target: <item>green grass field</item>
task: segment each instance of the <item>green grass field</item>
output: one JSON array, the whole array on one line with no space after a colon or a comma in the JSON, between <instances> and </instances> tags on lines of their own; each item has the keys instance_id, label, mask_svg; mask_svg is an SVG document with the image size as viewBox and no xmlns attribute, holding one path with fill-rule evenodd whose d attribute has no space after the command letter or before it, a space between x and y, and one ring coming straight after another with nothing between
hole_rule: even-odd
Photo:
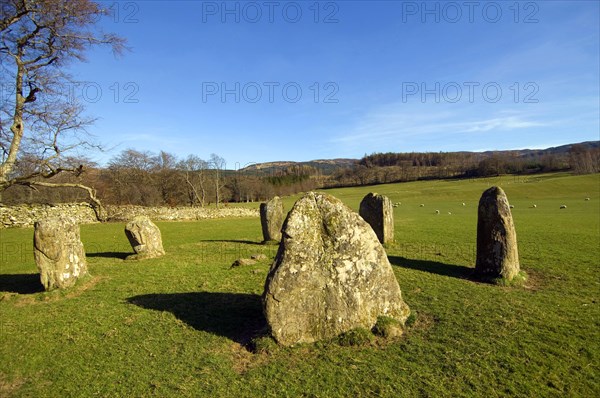
<instances>
[{"instance_id":1,"label":"green grass field","mask_svg":"<svg viewBox=\"0 0 600 398\"><path fill-rule=\"evenodd\" d=\"M600 397L600 276L600 175L554 175L454 181L435 181L328 190L356 210L364 194L374 190L402 204L395 208L396 243L386 248L407 304L418 316L403 337L392 341L375 340L362 346L344 346L335 341L281 348L266 344L267 349L253 353L246 344L265 327L259 296L277 246L262 246L259 218L159 223L167 256L140 262L123 262L124 256L132 251L123 232L124 224L83 225L81 231L92 276L67 291L42 292L32 254L32 229L0 230L0 397L195 397L439 397L504 396ZM477 202L482 192L491 185L502 185L513 208L522 268L530 277L523 287L500 287L469 280L475 257ZM256 253L266 253L270 259L251 266L229 269L233 260ZM296 198L285 198L285 206L289 209Z\"/></svg>"}]
</instances>

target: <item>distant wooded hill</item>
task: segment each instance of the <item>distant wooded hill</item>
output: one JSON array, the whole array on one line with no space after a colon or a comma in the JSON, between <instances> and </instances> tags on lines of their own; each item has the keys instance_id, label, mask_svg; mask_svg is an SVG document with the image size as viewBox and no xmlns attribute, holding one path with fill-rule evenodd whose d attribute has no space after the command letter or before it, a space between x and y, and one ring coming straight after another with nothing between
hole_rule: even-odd
<instances>
[{"instance_id":1,"label":"distant wooded hill","mask_svg":"<svg viewBox=\"0 0 600 398\"><path fill-rule=\"evenodd\" d=\"M287 161L282 161L259 163L253 164L240 170L242 172L253 172L267 175L277 171L295 167L308 167L317 170L324 175L328 175L333 173L341 168L352 167L360 160L356 159L351 159L342 158L338 159L334 159L314 160L301 162Z\"/></svg>"},{"instance_id":2,"label":"distant wooded hill","mask_svg":"<svg viewBox=\"0 0 600 398\"><path fill-rule=\"evenodd\" d=\"M323 175L332 175L344 168L351 168L358 165L386 167L387 166L401 166L403 162L410 161L416 166L422 163L427 164L427 159L432 159L429 163L433 162L433 159L452 158L475 159L481 160L494 157L507 158L534 159L543 158L549 155L561 155L568 156L573 147L589 151L597 151L600 146L600 141L589 141L575 144L570 144L544 149L527 149L475 152L462 151L458 152L433 152L375 153L371 155L366 155L361 159L350 159L346 158L304 161L300 162L284 161L257 163L238 170L242 172L250 172L265 175L272 175L291 168L311 168Z\"/></svg>"}]
</instances>

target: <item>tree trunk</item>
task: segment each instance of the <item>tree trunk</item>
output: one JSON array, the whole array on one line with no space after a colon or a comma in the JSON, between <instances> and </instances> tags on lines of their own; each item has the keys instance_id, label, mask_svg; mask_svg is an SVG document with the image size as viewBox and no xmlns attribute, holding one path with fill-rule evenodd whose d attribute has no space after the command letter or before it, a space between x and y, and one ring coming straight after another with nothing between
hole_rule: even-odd
<instances>
[{"instance_id":1,"label":"tree trunk","mask_svg":"<svg viewBox=\"0 0 600 398\"><path fill-rule=\"evenodd\" d=\"M17 60L18 64L16 80L16 90L15 107L13 115L13 122L10 128L13 135L8 155L6 159L0 166L0 190L7 188L10 184L10 174L14 168L24 131L23 120L24 108L26 101L25 97L23 95L23 79L25 71L23 65Z\"/></svg>"},{"instance_id":2,"label":"tree trunk","mask_svg":"<svg viewBox=\"0 0 600 398\"><path fill-rule=\"evenodd\" d=\"M216 172L215 183L215 192L216 204L216 208L219 209L220 197L219 190L220 192L219 181L219 175L218 168Z\"/></svg>"}]
</instances>

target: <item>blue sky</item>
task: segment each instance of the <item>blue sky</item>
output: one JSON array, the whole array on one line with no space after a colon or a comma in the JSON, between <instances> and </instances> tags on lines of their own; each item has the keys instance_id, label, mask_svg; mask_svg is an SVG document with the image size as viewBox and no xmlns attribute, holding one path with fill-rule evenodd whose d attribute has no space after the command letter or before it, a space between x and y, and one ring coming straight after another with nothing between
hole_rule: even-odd
<instances>
[{"instance_id":1,"label":"blue sky","mask_svg":"<svg viewBox=\"0 0 600 398\"><path fill-rule=\"evenodd\" d=\"M599 37L600 1L556 1L434 2L370 1L304 2L107 1L101 3L119 12L101 22L102 29L127 37L132 51L116 59L105 47L89 53L88 63L71 65L74 76L82 83L77 89L87 103L89 113L100 119L88 130L113 151L96 157L101 163L125 148L170 152L182 157L192 153L206 159L214 152L226 159L229 168L238 168L254 162L350 157L354 159L373 152L441 151L540 148L600 138L600 42Z\"/></svg>"}]
</instances>

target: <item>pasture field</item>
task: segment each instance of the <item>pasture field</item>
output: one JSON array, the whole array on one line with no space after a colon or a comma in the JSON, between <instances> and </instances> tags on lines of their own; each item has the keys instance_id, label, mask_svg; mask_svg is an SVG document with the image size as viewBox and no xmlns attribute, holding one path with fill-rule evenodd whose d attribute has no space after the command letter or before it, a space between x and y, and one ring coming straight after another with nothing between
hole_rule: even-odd
<instances>
[{"instance_id":1,"label":"pasture field","mask_svg":"<svg viewBox=\"0 0 600 398\"><path fill-rule=\"evenodd\" d=\"M252 349L251 339L265 333L260 298L268 269L278 247L261 245L260 219L254 218L159 223L167 256L139 262L123 262L131 250L120 223L82 225L81 230L91 276L67 291L42 292L32 253L32 229L0 230L0 397L470 397L596 397L600 396L600 175L551 174L526 177L508 176L490 179L419 182L327 190L356 210L364 194L375 191L402 203L395 208L396 242L386 248L405 300L417 317L402 337L392 341L374 340L369 344L346 346L334 341L281 349L262 337L258 349ZM524 286L500 287L469 280L475 258L477 203L482 192L491 185L499 185L505 190L513 209L522 269L529 275ZM229 268L235 259L256 253L268 254L269 259L248 267ZM288 211L297 197L283 199Z\"/></svg>"}]
</instances>

